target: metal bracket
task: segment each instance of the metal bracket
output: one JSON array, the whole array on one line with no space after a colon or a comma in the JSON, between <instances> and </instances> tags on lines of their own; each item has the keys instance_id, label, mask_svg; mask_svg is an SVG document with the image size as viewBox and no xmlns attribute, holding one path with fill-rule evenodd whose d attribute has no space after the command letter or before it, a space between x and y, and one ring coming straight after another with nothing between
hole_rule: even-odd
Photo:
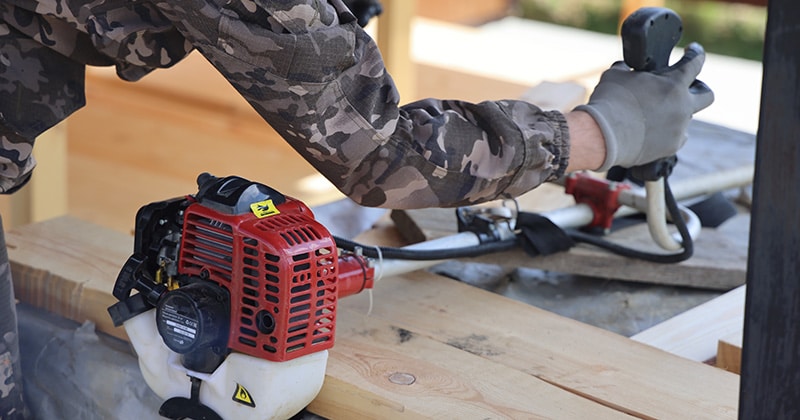
<instances>
[{"instance_id":1,"label":"metal bracket","mask_svg":"<svg viewBox=\"0 0 800 420\"><path fill-rule=\"evenodd\" d=\"M606 232L610 231L614 216L620 206L619 201L619 196L622 191L630 189L629 185L624 184L595 177L583 172L576 172L568 175L565 182L565 192L574 196L576 203L589 205L593 212L593 218L587 227L594 228L601 228Z\"/></svg>"}]
</instances>

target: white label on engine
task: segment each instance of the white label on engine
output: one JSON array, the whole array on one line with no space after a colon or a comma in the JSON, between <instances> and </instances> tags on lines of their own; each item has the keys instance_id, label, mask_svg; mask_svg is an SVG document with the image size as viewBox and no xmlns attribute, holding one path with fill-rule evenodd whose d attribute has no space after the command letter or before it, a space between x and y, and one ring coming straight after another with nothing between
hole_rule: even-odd
<instances>
[{"instance_id":1,"label":"white label on engine","mask_svg":"<svg viewBox=\"0 0 800 420\"><path fill-rule=\"evenodd\" d=\"M185 326L170 320L166 320L166 324L171 327L175 333L185 336L191 339L194 339L196 335L196 329Z\"/></svg>"}]
</instances>

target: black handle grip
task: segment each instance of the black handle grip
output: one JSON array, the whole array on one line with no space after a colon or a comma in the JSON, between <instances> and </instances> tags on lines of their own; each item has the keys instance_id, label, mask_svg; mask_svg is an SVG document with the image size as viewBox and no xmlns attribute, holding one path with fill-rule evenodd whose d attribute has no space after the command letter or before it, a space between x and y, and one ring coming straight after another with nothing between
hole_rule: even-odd
<instances>
[{"instance_id":1,"label":"black handle grip","mask_svg":"<svg viewBox=\"0 0 800 420\"><path fill-rule=\"evenodd\" d=\"M626 18L621 27L621 34L623 45L623 58L627 65L638 71L658 71L669 66L670 55L682 36L683 26L681 19L675 12L667 8L657 7L645 7L637 10Z\"/></svg>"},{"instance_id":2,"label":"black handle grip","mask_svg":"<svg viewBox=\"0 0 800 420\"><path fill-rule=\"evenodd\" d=\"M670 55L682 36L683 26L681 19L677 13L668 8L656 7L646 7L638 9L626 18L621 27L621 34L623 46L623 57L626 64L637 71L657 72L669 67ZM678 162L674 156L632 168L627 171L627 176L636 181L654 181L671 173L673 167Z\"/></svg>"}]
</instances>

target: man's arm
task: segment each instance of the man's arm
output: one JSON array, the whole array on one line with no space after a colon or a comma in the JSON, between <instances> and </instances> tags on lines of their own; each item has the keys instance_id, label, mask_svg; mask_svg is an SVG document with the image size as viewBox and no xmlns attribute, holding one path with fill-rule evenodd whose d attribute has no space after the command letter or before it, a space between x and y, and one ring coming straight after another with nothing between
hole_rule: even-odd
<instances>
[{"instance_id":1,"label":"man's arm","mask_svg":"<svg viewBox=\"0 0 800 420\"><path fill-rule=\"evenodd\" d=\"M573 169L605 170L615 165L636 166L673 154L685 143L687 125L693 114L713 102L712 91L692 88L706 56L697 44L690 45L680 62L661 73L635 72L620 62L604 73L589 102L567 116L520 101L506 100L475 103L429 99L399 107L400 99L374 42L360 27L341 0L311 1L257 2L256 11L231 2L217 10L181 7L182 3L206 2L199 0L153 1L232 83L254 108L304 157L349 197L364 205L403 208L466 205L524 193Z\"/></svg>"},{"instance_id":2,"label":"man's arm","mask_svg":"<svg viewBox=\"0 0 800 420\"><path fill-rule=\"evenodd\" d=\"M217 7L200 0L152 0L165 15L291 145L346 195L363 205L402 208L465 205L523 193L564 173L569 153L569 133L564 116L521 101L494 101L475 104L460 101L426 100L399 107L400 99L373 40L364 32L340 0L318 1L258 2L255 10L233 1Z\"/></svg>"},{"instance_id":3,"label":"man's arm","mask_svg":"<svg viewBox=\"0 0 800 420\"><path fill-rule=\"evenodd\" d=\"M569 129L571 141L571 146L569 163L566 170L567 173L582 170L597 170L603 163L606 153L604 137L596 121L587 113L580 111L573 111L566 114L566 118Z\"/></svg>"},{"instance_id":4,"label":"man's arm","mask_svg":"<svg viewBox=\"0 0 800 420\"><path fill-rule=\"evenodd\" d=\"M687 86L701 69L704 56L701 49L690 48L681 63L663 74L632 72L617 65L605 73L588 104L569 114L544 110L520 100L489 101L475 104L462 101L429 99L400 106L400 99L373 40L362 30L342 0L229 1L225 0L152 0L145 2L95 3L88 10L81 1L68 0L64 8L49 7L54 0L12 0L27 7L26 12L68 23L72 31L56 31L46 43L69 60L85 60L72 35L95 45L98 53L116 64L121 77L134 79L155 67L168 66L192 48L197 48L284 139L350 198L364 205L400 208L458 206L522 194L544 182L560 177L567 170L602 169L614 164L632 165L672 153L683 144L681 137L693 112L709 104L714 95L688 95ZM36 20L27 19L16 28L24 31L28 41L39 43ZM68 116L63 104L82 106L81 101L24 102L28 108L35 102ZM31 67L30 57L11 55L13 65ZM55 90L71 81L62 75L47 87ZM15 87L20 77L0 78L0 86ZM35 90L43 100L52 96L40 86ZM4 116L6 108L19 102L2 102ZM32 144L34 138L24 133L23 141Z\"/></svg>"}]
</instances>

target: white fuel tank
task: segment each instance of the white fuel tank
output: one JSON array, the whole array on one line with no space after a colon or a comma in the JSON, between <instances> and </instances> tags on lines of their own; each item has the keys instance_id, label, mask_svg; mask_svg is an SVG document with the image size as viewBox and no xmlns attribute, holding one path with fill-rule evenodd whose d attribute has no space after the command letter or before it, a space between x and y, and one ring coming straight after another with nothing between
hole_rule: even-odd
<instances>
[{"instance_id":1,"label":"white fuel tank","mask_svg":"<svg viewBox=\"0 0 800 420\"><path fill-rule=\"evenodd\" d=\"M165 400L174 397L190 397L191 385L189 375L203 380L199 395L200 402L213 410L224 419L288 419L308 405L320 391L324 380L328 351L322 351L284 362L274 362L238 353L231 353L213 373L208 374L191 371L181 365L180 355L169 349L163 342L156 328L155 308L130 319L123 324L138 356L139 366L148 385L157 395Z\"/></svg>"}]
</instances>

